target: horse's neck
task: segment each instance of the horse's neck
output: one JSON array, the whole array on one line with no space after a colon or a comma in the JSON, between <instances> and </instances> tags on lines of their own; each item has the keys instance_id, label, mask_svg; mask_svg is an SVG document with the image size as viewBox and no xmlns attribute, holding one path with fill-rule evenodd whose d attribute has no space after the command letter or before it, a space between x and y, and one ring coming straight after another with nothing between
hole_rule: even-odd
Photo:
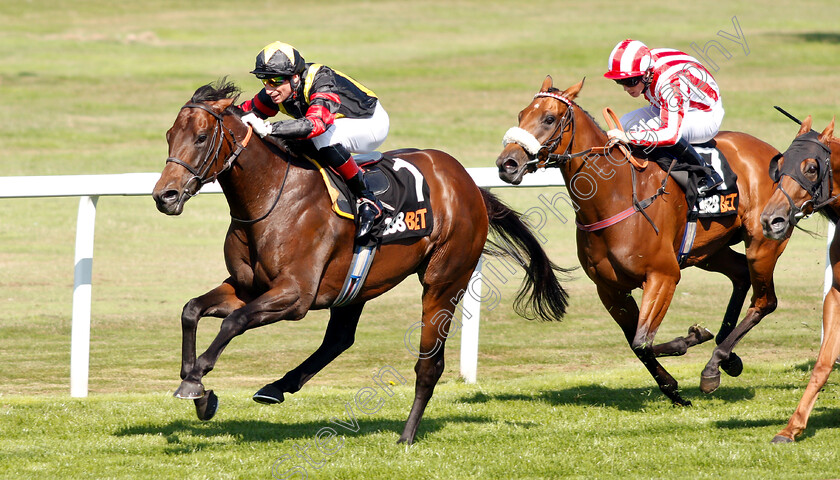
<instances>
[{"instance_id":1,"label":"horse's neck","mask_svg":"<svg viewBox=\"0 0 840 480\"><path fill-rule=\"evenodd\" d=\"M575 133L569 153L573 155L595 148L591 153L570 159L562 169L566 184L571 197L578 206L579 221L594 223L631 205L632 195L632 176L631 167L628 162L622 161L617 149L614 151L615 159L608 158L599 149L605 146L608 139L595 122L578 107L576 121ZM566 151L568 143L562 143L558 151Z\"/></svg>"},{"instance_id":2,"label":"horse's neck","mask_svg":"<svg viewBox=\"0 0 840 480\"><path fill-rule=\"evenodd\" d=\"M290 162L289 157L270 149L261 139L254 138L236 159L231 169L219 177L219 183L226 197L232 215L237 218L246 220L260 217L276 207L275 203L282 190L288 191L293 188L290 179L294 177L294 170L300 170Z\"/></svg>"}]
</instances>

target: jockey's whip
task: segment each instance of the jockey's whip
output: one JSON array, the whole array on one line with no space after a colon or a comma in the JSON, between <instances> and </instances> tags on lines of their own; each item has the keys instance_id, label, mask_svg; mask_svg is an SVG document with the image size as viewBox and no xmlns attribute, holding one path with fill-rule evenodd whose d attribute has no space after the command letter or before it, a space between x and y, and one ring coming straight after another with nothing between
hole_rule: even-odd
<instances>
[{"instance_id":1,"label":"jockey's whip","mask_svg":"<svg viewBox=\"0 0 840 480\"><path fill-rule=\"evenodd\" d=\"M800 125L803 123L798 119L786 111L782 108L778 106L774 106L775 109L786 116L793 121Z\"/></svg>"}]
</instances>

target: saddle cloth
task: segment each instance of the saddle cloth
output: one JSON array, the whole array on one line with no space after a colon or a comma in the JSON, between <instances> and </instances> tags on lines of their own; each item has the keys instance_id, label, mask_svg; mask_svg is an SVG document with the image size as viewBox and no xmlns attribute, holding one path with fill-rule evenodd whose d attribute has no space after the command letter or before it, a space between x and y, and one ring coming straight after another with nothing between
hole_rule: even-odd
<instances>
[{"instance_id":1,"label":"saddle cloth","mask_svg":"<svg viewBox=\"0 0 840 480\"><path fill-rule=\"evenodd\" d=\"M704 161L706 166L714 169L724 181L715 188L701 195L698 193L697 182L705 176L702 167L678 163L671 169L671 175L675 180L685 191L688 204L693 207L689 213L689 217L700 218L706 218L733 215L738 212L739 198L737 183L737 176L732 170L725 156L716 147L716 142L712 140L703 144L693 145ZM672 157L655 158L656 163L667 172L672 160Z\"/></svg>"},{"instance_id":2,"label":"saddle cloth","mask_svg":"<svg viewBox=\"0 0 840 480\"><path fill-rule=\"evenodd\" d=\"M434 221L429 198L429 186L422 174L415 166L398 157L400 150L395 152L377 155L375 160L359 161L369 187L384 206L383 219L375 225L370 234L364 238L369 244L388 243L406 239L427 236L432 232ZM342 218L354 220L357 212L357 199L352 195L344 181L330 168L324 167L313 161L322 174L333 204L333 211Z\"/></svg>"}]
</instances>

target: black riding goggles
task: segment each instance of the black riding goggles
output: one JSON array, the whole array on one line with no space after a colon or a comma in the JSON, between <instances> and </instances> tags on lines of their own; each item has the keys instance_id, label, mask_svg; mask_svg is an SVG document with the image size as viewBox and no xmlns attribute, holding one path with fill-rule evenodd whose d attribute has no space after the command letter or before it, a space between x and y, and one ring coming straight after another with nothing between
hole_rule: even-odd
<instances>
[{"instance_id":1,"label":"black riding goggles","mask_svg":"<svg viewBox=\"0 0 840 480\"><path fill-rule=\"evenodd\" d=\"M643 80L643 76L635 76L637 77L623 78L614 80L618 85L629 87L634 87Z\"/></svg>"}]
</instances>

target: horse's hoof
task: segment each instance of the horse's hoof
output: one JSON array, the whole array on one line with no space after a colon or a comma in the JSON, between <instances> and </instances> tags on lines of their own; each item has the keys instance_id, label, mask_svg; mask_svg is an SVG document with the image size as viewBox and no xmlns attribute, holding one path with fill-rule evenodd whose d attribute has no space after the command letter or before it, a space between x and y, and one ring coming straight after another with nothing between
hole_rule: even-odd
<instances>
[{"instance_id":1,"label":"horse's hoof","mask_svg":"<svg viewBox=\"0 0 840 480\"><path fill-rule=\"evenodd\" d=\"M216 412L218 407L218 397L214 394L213 390L208 390L204 397L194 400L197 415L200 420L205 421L212 419Z\"/></svg>"},{"instance_id":2,"label":"horse's hoof","mask_svg":"<svg viewBox=\"0 0 840 480\"><path fill-rule=\"evenodd\" d=\"M793 443L794 441L793 439L782 435L776 435L771 442L773 444L789 443Z\"/></svg>"},{"instance_id":3,"label":"horse's hoof","mask_svg":"<svg viewBox=\"0 0 840 480\"><path fill-rule=\"evenodd\" d=\"M722 370L732 377L737 377L742 373L743 369L743 365L742 361L738 355L734 353L730 353L729 359L721 362L720 366Z\"/></svg>"},{"instance_id":4,"label":"horse's hoof","mask_svg":"<svg viewBox=\"0 0 840 480\"><path fill-rule=\"evenodd\" d=\"M703 393L709 394L715 391L720 385L720 373L715 376L701 376L700 389Z\"/></svg>"},{"instance_id":5,"label":"horse's hoof","mask_svg":"<svg viewBox=\"0 0 840 480\"><path fill-rule=\"evenodd\" d=\"M183 381L178 388L173 394L174 397L182 399L190 399L194 400L199 399L205 396L205 390L203 384L193 382Z\"/></svg>"},{"instance_id":6,"label":"horse's hoof","mask_svg":"<svg viewBox=\"0 0 840 480\"><path fill-rule=\"evenodd\" d=\"M284 396L283 392L273 384L268 384L255 393L252 398L255 402L268 405L282 403L284 400Z\"/></svg>"},{"instance_id":7,"label":"horse's hoof","mask_svg":"<svg viewBox=\"0 0 840 480\"><path fill-rule=\"evenodd\" d=\"M699 344L710 340L715 337L712 332L706 328L696 324L689 327L688 332L688 336L694 335L698 339L697 343Z\"/></svg>"}]
</instances>

